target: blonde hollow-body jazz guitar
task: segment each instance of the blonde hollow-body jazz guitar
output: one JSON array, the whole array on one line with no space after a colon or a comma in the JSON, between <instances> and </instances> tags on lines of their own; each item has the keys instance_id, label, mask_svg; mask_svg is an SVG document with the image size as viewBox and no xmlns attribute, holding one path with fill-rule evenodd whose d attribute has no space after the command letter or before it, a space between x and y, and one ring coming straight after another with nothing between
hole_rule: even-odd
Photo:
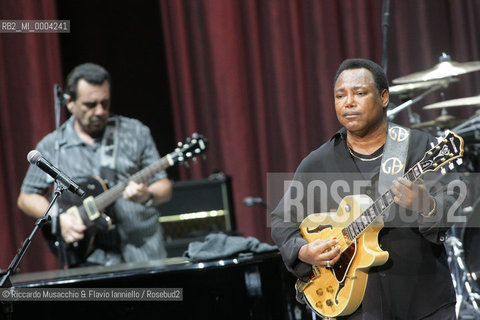
<instances>
[{"instance_id":1,"label":"blonde hollow-body jazz guitar","mask_svg":"<svg viewBox=\"0 0 480 320\"><path fill-rule=\"evenodd\" d=\"M387 262L389 254L381 249L378 242L378 235L383 226L382 214L394 203L394 194L389 189L375 201L365 195L354 195L343 198L336 213L312 214L305 218L300 225L300 231L305 240L311 242L320 239L326 240L336 237L341 251L341 257L331 268L313 266L310 280L306 282L298 280L296 284L297 291L301 292L308 306L315 312L323 317L332 318L351 314L358 308L363 299L368 279L368 271L373 266L378 266ZM415 181L427 172L437 170L449 162L449 168L453 168L452 160L456 159L460 165L464 145L463 138L450 131L438 144L425 153L424 157L403 176L411 181Z\"/></svg>"}]
</instances>

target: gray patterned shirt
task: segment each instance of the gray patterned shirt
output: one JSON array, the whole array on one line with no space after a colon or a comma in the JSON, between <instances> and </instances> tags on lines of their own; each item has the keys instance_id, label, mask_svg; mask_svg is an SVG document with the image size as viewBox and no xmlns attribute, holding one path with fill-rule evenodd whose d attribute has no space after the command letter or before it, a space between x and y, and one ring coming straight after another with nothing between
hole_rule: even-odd
<instances>
[{"instance_id":1,"label":"gray patterned shirt","mask_svg":"<svg viewBox=\"0 0 480 320\"><path fill-rule=\"evenodd\" d=\"M111 265L122 262L136 262L162 258L166 256L160 224L158 223L159 211L154 207L149 207L120 198L111 206L111 215L113 215L116 227L111 231L97 238L99 249L95 250L88 259L89 262ZM100 170L102 160L102 138L95 139L94 145L89 145L79 138L73 127L74 121L73 115L59 128L59 134L53 132L44 137L38 144L36 148L42 155L75 181L80 183L88 177L101 175ZM116 121L116 149L114 161L115 165L113 178L115 183L121 182L128 179L132 175L156 161L160 158L149 129L139 121L134 119L112 115L110 119ZM49 176L34 165L30 165L21 188L22 192L27 193L46 194L54 182ZM149 183L167 177L165 171L161 171L152 178Z\"/></svg>"}]
</instances>

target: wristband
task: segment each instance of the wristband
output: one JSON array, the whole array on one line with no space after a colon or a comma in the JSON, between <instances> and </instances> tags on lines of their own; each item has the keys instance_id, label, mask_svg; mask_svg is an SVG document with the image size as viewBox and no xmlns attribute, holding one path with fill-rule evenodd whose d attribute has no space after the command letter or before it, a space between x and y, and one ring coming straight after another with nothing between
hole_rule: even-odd
<instances>
[{"instance_id":1,"label":"wristband","mask_svg":"<svg viewBox=\"0 0 480 320\"><path fill-rule=\"evenodd\" d=\"M435 214L436 206L436 201L437 200L433 199L433 204L434 202L432 210L426 214L420 213L423 217L430 217L434 215Z\"/></svg>"}]
</instances>

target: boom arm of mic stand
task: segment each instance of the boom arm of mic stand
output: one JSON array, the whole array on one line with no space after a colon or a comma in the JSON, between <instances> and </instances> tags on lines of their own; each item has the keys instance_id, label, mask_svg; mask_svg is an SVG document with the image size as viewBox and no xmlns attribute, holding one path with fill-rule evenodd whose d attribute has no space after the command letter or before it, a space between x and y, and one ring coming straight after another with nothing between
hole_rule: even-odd
<instances>
[{"instance_id":1,"label":"boom arm of mic stand","mask_svg":"<svg viewBox=\"0 0 480 320\"><path fill-rule=\"evenodd\" d=\"M50 218L48 213L55 202L65 189L62 185L56 188L56 189L52 200L43 215L43 216L36 220L35 226L33 230L29 236L22 244L21 248L17 252L17 254L12 261L5 273L1 274L0 283L0 288L5 288L10 284L9 277L14 273L26 252L30 246L34 237L37 232Z\"/></svg>"},{"instance_id":2,"label":"boom arm of mic stand","mask_svg":"<svg viewBox=\"0 0 480 320\"><path fill-rule=\"evenodd\" d=\"M392 110L388 110L387 112L387 116L389 119L394 116L401 111L417 102L421 100L426 96L433 92L442 88L446 86L443 84L436 84L418 96L403 103L397 107Z\"/></svg>"}]
</instances>

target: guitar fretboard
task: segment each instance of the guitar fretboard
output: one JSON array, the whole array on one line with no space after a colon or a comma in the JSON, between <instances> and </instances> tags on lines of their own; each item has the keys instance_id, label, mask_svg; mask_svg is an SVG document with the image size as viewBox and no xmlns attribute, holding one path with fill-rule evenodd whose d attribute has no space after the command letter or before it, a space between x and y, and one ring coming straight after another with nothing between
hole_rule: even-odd
<instances>
[{"instance_id":1,"label":"guitar fretboard","mask_svg":"<svg viewBox=\"0 0 480 320\"><path fill-rule=\"evenodd\" d=\"M122 196L123 191L126 187L129 181L134 181L138 183L142 182L146 182L157 173L162 170L168 168L171 164L168 159L169 155L168 155L155 162L134 174L126 181L121 182L116 185L105 192L95 197L95 204L98 210L101 211L107 207L116 200Z\"/></svg>"},{"instance_id":2,"label":"guitar fretboard","mask_svg":"<svg viewBox=\"0 0 480 320\"><path fill-rule=\"evenodd\" d=\"M369 207L361 214L347 226L342 230L344 236L348 237L351 242L358 237L367 227L371 225L376 218L384 213L394 202L394 195L390 189L383 194ZM423 171L419 162L406 173L402 176L413 182L423 175Z\"/></svg>"}]
</instances>

